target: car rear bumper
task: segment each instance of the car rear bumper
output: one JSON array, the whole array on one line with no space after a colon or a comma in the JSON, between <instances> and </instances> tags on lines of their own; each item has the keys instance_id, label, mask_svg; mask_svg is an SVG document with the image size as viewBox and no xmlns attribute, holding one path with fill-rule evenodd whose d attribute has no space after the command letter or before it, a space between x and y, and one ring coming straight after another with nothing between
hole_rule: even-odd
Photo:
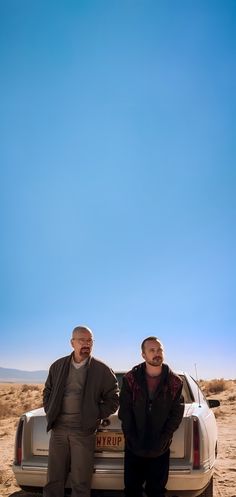
<instances>
[{"instance_id":1,"label":"car rear bumper","mask_svg":"<svg viewBox=\"0 0 236 497\"><path fill-rule=\"evenodd\" d=\"M200 495L208 485L213 473L213 469L206 471L198 470L193 472L188 468L181 469L170 469L169 477L167 486L168 496L174 495L177 492L179 497L196 497ZM13 470L17 482L20 487L42 487L46 484L47 478L47 467L42 467L24 464L21 466L13 465ZM91 488L95 490L123 490L124 486L123 475L123 468L115 469L113 468L110 470L100 467L95 469L93 475ZM69 477L65 487L70 488L70 481Z\"/></svg>"}]
</instances>

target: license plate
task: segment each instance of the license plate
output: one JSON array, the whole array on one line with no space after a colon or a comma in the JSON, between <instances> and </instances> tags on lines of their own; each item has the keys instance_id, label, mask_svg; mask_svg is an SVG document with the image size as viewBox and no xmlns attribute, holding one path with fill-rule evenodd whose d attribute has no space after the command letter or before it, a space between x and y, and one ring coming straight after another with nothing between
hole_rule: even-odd
<instances>
[{"instance_id":1,"label":"license plate","mask_svg":"<svg viewBox=\"0 0 236 497\"><path fill-rule=\"evenodd\" d=\"M116 451L120 451L124 450L124 437L123 433L119 432L115 432L109 431L111 432L97 432L96 437L96 450L105 450Z\"/></svg>"}]
</instances>

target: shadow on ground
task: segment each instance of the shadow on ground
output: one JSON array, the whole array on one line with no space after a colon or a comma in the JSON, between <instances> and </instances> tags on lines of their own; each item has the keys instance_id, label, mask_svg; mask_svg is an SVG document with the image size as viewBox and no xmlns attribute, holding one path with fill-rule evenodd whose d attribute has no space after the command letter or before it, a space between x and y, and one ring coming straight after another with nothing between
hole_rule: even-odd
<instances>
[{"instance_id":1,"label":"shadow on ground","mask_svg":"<svg viewBox=\"0 0 236 497\"><path fill-rule=\"evenodd\" d=\"M9 494L9 497L42 497L42 493L33 493L25 492L21 490L22 491L17 491L11 494Z\"/></svg>"},{"instance_id":2,"label":"shadow on ground","mask_svg":"<svg viewBox=\"0 0 236 497\"><path fill-rule=\"evenodd\" d=\"M92 491L91 493L91 497L124 497L124 496L123 492L119 491ZM9 497L42 497L42 493L37 492L25 492L24 490L20 490L15 492L11 494L9 494ZM64 497L70 497L70 492L66 492Z\"/></svg>"}]
</instances>

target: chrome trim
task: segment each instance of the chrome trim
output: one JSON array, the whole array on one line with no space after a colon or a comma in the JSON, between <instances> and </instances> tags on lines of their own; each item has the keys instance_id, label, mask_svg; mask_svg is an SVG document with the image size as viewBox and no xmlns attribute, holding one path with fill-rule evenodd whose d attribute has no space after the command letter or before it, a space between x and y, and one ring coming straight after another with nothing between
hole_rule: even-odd
<instances>
[{"instance_id":1,"label":"chrome trim","mask_svg":"<svg viewBox=\"0 0 236 497\"><path fill-rule=\"evenodd\" d=\"M45 465L44 467L40 466L36 466L22 465L21 468L23 472L24 470L29 471L44 472L46 473L47 472L47 468Z\"/></svg>"},{"instance_id":2,"label":"chrome trim","mask_svg":"<svg viewBox=\"0 0 236 497\"><path fill-rule=\"evenodd\" d=\"M117 474L122 474L123 476L123 469L114 469L110 470L104 469L99 469L95 468L94 471L95 474L108 474L106 475L112 474L110 475Z\"/></svg>"},{"instance_id":3,"label":"chrome trim","mask_svg":"<svg viewBox=\"0 0 236 497\"><path fill-rule=\"evenodd\" d=\"M189 469L183 469L179 468L177 469L173 469L169 471L169 473L170 475L175 474L182 474L180 475L185 474L192 474L191 470Z\"/></svg>"}]
</instances>

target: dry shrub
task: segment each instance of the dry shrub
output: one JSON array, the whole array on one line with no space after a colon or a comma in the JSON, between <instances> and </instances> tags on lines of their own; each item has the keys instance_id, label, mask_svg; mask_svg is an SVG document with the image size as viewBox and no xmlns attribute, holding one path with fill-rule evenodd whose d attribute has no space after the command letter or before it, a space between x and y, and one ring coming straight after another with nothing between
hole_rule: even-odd
<instances>
[{"instance_id":1,"label":"dry shrub","mask_svg":"<svg viewBox=\"0 0 236 497\"><path fill-rule=\"evenodd\" d=\"M36 391L40 391L40 387L37 385L32 385L24 384L22 387L22 392L25 393L23 392Z\"/></svg>"},{"instance_id":2,"label":"dry shrub","mask_svg":"<svg viewBox=\"0 0 236 497\"><path fill-rule=\"evenodd\" d=\"M25 408L23 410L26 412L32 410L32 405L29 403L25 403L23 407Z\"/></svg>"},{"instance_id":3,"label":"dry shrub","mask_svg":"<svg viewBox=\"0 0 236 497\"><path fill-rule=\"evenodd\" d=\"M11 388L8 392L8 395L10 395L14 394L14 390L11 386Z\"/></svg>"},{"instance_id":4,"label":"dry shrub","mask_svg":"<svg viewBox=\"0 0 236 497\"><path fill-rule=\"evenodd\" d=\"M3 418L9 416L9 406L8 408L7 404L0 402L0 418Z\"/></svg>"},{"instance_id":5,"label":"dry shrub","mask_svg":"<svg viewBox=\"0 0 236 497\"><path fill-rule=\"evenodd\" d=\"M42 406L42 395L43 385L26 385L28 384L21 385L16 384L16 385L11 387L10 392L7 385L2 387L1 397L0 404L0 418L15 417L20 415L29 410L31 410ZM11 395L8 394L11 393Z\"/></svg>"},{"instance_id":6,"label":"dry shrub","mask_svg":"<svg viewBox=\"0 0 236 497\"><path fill-rule=\"evenodd\" d=\"M0 437L2 438L8 435L9 433L5 431L5 432L0 433Z\"/></svg>"},{"instance_id":7,"label":"dry shrub","mask_svg":"<svg viewBox=\"0 0 236 497\"><path fill-rule=\"evenodd\" d=\"M216 394L225 391L227 388L227 381L222 378L220 379L214 379L209 381L205 381L201 383L203 384L201 385L206 395L211 394Z\"/></svg>"},{"instance_id":8,"label":"dry shrub","mask_svg":"<svg viewBox=\"0 0 236 497\"><path fill-rule=\"evenodd\" d=\"M19 414L17 409L16 407L12 408L7 402L5 403L0 403L0 419L1 419L14 416Z\"/></svg>"},{"instance_id":9,"label":"dry shrub","mask_svg":"<svg viewBox=\"0 0 236 497\"><path fill-rule=\"evenodd\" d=\"M224 418L224 413L225 415L224 411L220 408L216 408L218 409L214 409L214 414L216 419L219 418Z\"/></svg>"}]
</instances>

